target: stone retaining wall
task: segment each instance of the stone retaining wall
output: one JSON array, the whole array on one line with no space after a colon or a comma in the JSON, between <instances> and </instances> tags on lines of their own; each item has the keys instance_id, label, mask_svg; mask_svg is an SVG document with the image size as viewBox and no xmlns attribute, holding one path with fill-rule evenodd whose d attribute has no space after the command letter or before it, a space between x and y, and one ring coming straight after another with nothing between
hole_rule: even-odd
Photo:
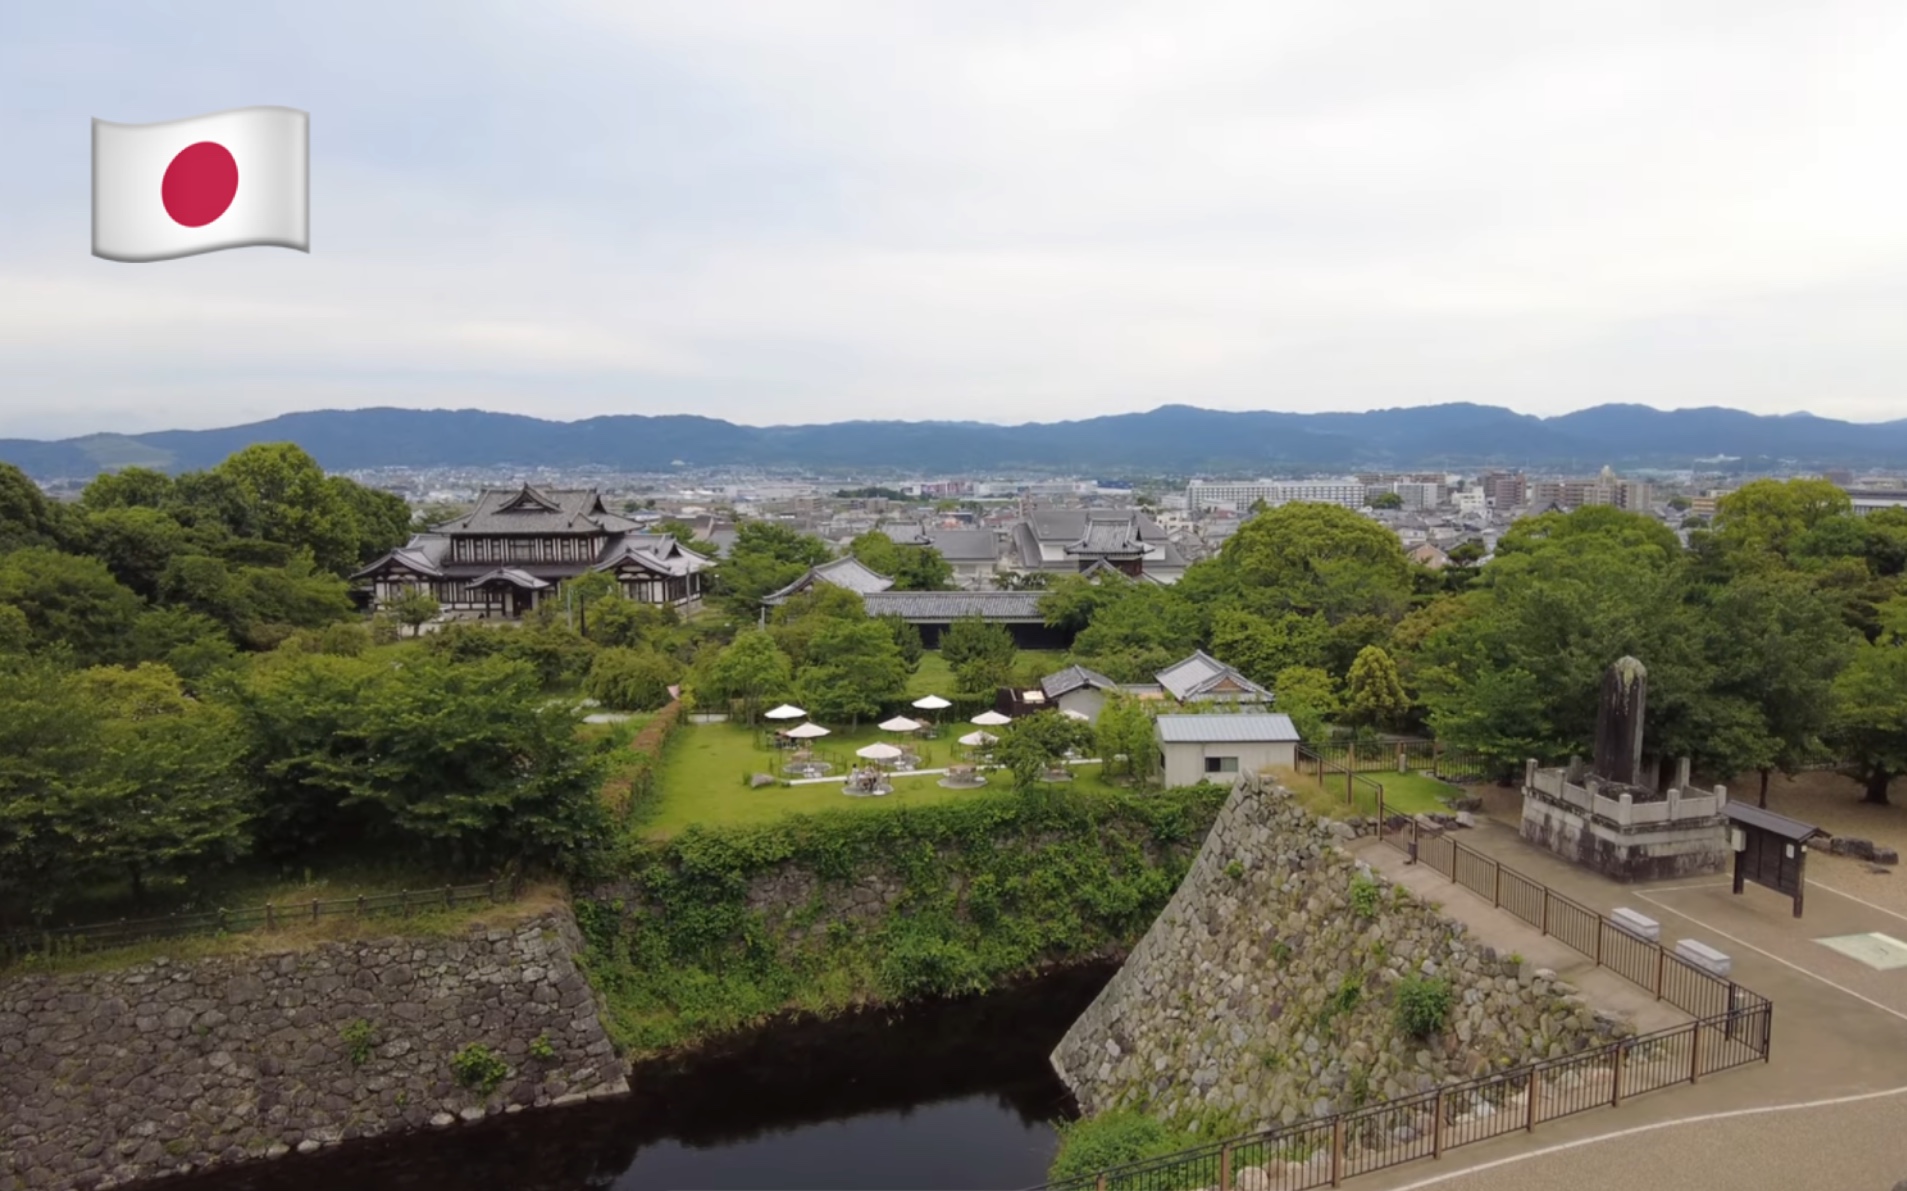
<instances>
[{"instance_id":1,"label":"stone retaining wall","mask_svg":"<svg viewBox=\"0 0 1907 1191\"><path fill-rule=\"evenodd\" d=\"M311 1152L346 1139L481 1119L488 1115L627 1092L623 1072L600 1023L596 1000L573 960L582 944L568 911L557 911L505 928L473 928L465 937L402 937L321 944L287 953L150 962L109 971L0 978L0 1191L34 1188L99 1188L226 1163ZM490 1092L458 1082L451 1056L472 1043L491 1050L508 1070Z\"/></svg>"},{"instance_id":2,"label":"stone retaining wall","mask_svg":"<svg viewBox=\"0 0 1907 1191\"><path fill-rule=\"evenodd\" d=\"M1240 779L1182 885L1118 974L1064 1038L1051 1060L1086 1114L1133 1107L1177 1126L1239 1131L1268 1128L1432 1089L1438 1085L1590 1047L1633 1029L1594 1011L1566 983L1467 939L1463 926L1374 874L1339 846L1355 834L1349 826L1315 819L1275 782L1249 776ZM1441 978L1453 993L1447 1028L1426 1039L1412 1038L1395 1024L1395 988L1407 974Z\"/></svg>"}]
</instances>

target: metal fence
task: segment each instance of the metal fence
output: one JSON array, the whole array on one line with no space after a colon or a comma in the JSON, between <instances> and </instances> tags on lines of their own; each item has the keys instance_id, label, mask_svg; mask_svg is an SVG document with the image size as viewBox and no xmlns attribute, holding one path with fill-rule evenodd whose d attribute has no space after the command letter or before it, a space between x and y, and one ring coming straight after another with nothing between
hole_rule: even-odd
<instances>
[{"instance_id":1,"label":"metal fence","mask_svg":"<svg viewBox=\"0 0 1907 1191\"><path fill-rule=\"evenodd\" d=\"M1383 833L1384 841L1415 855L1415 859L1511 914L1694 1017L1704 1018L1769 1004L1764 997L1692 964L1657 942L1632 933L1600 914L1442 833L1425 833L1415 818L1404 828Z\"/></svg>"},{"instance_id":2,"label":"metal fence","mask_svg":"<svg viewBox=\"0 0 1907 1191\"><path fill-rule=\"evenodd\" d=\"M1446 1151L1602 1107L1615 1107L1630 1098L1767 1057L1773 1006L1763 999L1757 1004L1580 1052L1295 1125L1208 1144L1147 1161L1047 1184L1037 1191L1187 1191L1198 1188L1298 1191L1340 1185L1343 1179L1442 1154Z\"/></svg>"},{"instance_id":3,"label":"metal fence","mask_svg":"<svg viewBox=\"0 0 1907 1191\"><path fill-rule=\"evenodd\" d=\"M1294 754L1299 772L1313 777L1323 791L1330 795L1342 789L1345 805L1356 814L1381 818L1384 791L1382 783L1365 777L1306 745L1297 745Z\"/></svg>"},{"instance_id":4,"label":"metal fence","mask_svg":"<svg viewBox=\"0 0 1907 1191\"><path fill-rule=\"evenodd\" d=\"M1689 1023L1411 1096L1281 1128L1195 1147L1166 1156L1044 1185L1034 1191L1235 1191L1306 1191L1410 1161L1440 1157L1445 1151L1603 1106L1617 1107L1622 1100L1770 1057L1773 1005L1769 999L1693 965L1658 944L1623 930L1598 913L1442 833L1424 834L1419 820L1385 815L1380 785L1375 796L1380 838L1542 932L1552 936L1694 1017ZM1300 748L1300 762L1325 774L1331 762ZM1345 770L1347 793L1355 798L1356 776Z\"/></svg>"},{"instance_id":5,"label":"metal fence","mask_svg":"<svg viewBox=\"0 0 1907 1191\"><path fill-rule=\"evenodd\" d=\"M212 935L277 929L318 922L326 918L403 916L483 901L494 903L514 899L520 891L519 881L493 879L485 883L360 896L350 899L300 901L172 915L163 917L0 934L0 966L16 963L30 956L62 957L100 951L143 942L195 935Z\"/></svg>"}]
</instances>

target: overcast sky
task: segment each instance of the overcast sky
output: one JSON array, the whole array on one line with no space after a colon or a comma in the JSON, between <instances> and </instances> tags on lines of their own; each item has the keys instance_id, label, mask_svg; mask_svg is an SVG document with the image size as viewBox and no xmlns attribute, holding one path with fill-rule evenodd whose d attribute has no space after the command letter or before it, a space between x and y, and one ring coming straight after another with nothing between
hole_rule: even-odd
<instances>
[{"instance_id":1,"label":"overcast sky","mask_svg":"<svg viewBox=\"0 0 1907 1191\"><path fill-rule=\"evenodd\" d=\"M756 424L884 417L1043 421L1184 402L1218 408L1351 409L1470 399L1548 415L1612 400L1887 420L1907 413L1907 4L1891 0L1177 2L575 0L109 4L51 0L0 5L0 435L35 437L233 424L296 409L374 405L489 408L560 417L692 411ZM113 264L89 256L90 118L142 124L254 104L294 105L312 113L312 254L253 248L153 264Z\"/></svg>"}]
</instances>

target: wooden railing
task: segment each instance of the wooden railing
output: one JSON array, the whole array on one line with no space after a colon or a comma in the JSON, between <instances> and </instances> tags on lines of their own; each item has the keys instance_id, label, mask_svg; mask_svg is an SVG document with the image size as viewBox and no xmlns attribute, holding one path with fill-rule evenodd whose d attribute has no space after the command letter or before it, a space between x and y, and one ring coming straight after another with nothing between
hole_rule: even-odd
<instances>
[{"instance_id":1,"label":"wooden railing","mask_svg":"<svg viewBox=\"0 0 1907 1191\"><path fill-rule=\"evenodd\" d=\"M298 901L131 920L0 934L0 967L34 956L64 957L161 939L279 929L339 917L375 917L404 916L484 901L495 903L514 899L520 891L520 882L514 879L494 879L478 884L360 896L350 899Z\"/></svg>"}]
</instances>

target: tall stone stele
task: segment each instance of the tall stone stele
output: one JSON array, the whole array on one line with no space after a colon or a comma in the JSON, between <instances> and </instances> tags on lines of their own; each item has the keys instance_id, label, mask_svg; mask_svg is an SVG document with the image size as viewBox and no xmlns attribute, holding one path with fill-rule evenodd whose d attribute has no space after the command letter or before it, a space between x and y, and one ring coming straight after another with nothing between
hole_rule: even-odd
<instances>
[{"instance_id":1,"label":"tall stone stele","mask_svg":"<svg viewBox=\"0 0 1907 1191\"><path fill-rule=\"evenodd\" d=\"M1646 704L1647 670L1639 660L1626 655L1610 665L1603 677L1594 746L1593 773L1604 780L1629 785L1641 784L1643 745L1643 728Z\"/></svg>"}]
</instances>

